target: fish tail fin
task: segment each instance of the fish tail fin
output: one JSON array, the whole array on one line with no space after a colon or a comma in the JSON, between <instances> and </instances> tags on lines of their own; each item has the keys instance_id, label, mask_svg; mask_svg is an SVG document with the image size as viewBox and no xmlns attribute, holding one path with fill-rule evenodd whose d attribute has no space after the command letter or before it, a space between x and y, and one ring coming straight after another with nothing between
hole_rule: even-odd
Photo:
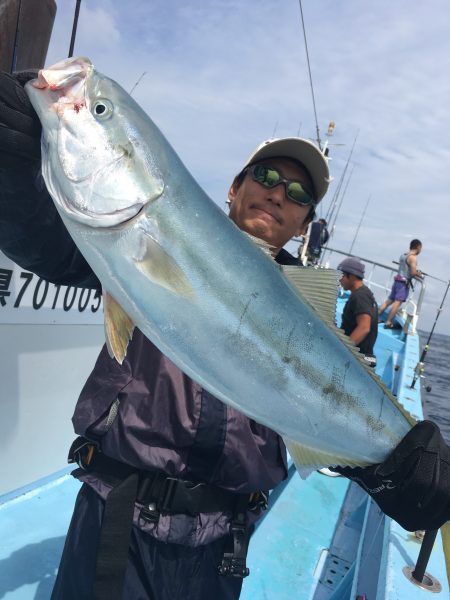
<instances>
[{"instance_id":1,"label":"fish tail fin","mask_svg":"<svg viewBox=\"0 0 450 600\"><path fill-rule=\"evenodd\" d=\"M450 588L450 520L441 527L441 534L445 561L447 576L448 583Z\"/></svg>"},{"instance_id":2,"label":"fish tail fin","mask_svg":"<svg viewBox=\"0 0 450 600\"><path fill-rule=\"evenodd\" d=\"M322 467L339 466L343 467L347 466L351 467L364 466L368 463L356 462L346 457L331 453L324 452L292 441L284 437L283 440L300 476L305 479L314 471Z\"/></svg>"}]
</instances>

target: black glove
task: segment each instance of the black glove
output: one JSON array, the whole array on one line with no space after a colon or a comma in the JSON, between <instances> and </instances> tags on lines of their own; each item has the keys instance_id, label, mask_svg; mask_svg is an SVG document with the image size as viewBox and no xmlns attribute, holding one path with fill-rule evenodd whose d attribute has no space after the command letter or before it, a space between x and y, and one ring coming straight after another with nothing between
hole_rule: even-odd
<instances>
[{"instance_id":1,"label":"black glove","mask_svg":"<svg viewBox=\"0 0 450 600\"><path fill-rule=\"evenodd\" d=\"M364 468L338 468L332 469L356 482L368 492L385 514L392 518L408 531L437 529L450 518L450 449L445 442L437 425L429 421L424 421L415 425L388 457L384 463Z\"/></svg>"},{"instance_id":2,"label":"black glove","mask_svg":"<svg viewBox=\"0 0 450 600\"><path fill-rule=\"evenodd\" d=\"M19 159L40 160L41 153L40 148L40 141L41 127L40 122L23 87L28 80L37 77L37 71L23 71L12 75L0 71L0 151L3 164Z\"/></svg>"}]
</instances>

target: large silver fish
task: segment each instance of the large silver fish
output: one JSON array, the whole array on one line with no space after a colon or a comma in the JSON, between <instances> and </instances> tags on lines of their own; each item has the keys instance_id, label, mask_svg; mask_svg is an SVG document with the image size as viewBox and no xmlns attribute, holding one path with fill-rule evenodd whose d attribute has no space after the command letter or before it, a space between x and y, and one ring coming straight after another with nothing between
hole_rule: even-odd
<instances>
[{"instance_id":1,"label":"large silver fish","mask_svg":"<svg viewBox=\"0 0 450 600\"><path fill-rule=\"evenodd\" d=\"M284 439L299 468L315 468L327 465L363 465L382 461L415 423L359 357L356 351L335 326L336 273L290 267L282 272L275 262L251 241L199 187L151 119L117 83L97 72L87 58L69 59L40 72L38 79L25 88L43 125L42 146L43 175L49 191L68 230L100 280L105 292L105 321L109 348L122 360L134 323L181 369L217 397L278 432Z\"/></svg>"}]
</instances>

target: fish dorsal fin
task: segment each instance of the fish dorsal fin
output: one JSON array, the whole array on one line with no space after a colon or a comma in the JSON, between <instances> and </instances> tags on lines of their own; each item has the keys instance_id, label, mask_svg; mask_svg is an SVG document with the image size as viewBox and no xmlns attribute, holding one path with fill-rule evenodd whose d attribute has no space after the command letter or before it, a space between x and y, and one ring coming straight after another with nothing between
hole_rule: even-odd
<instances>
[{"instance_id":1,"label":"fish dorsal fin","mask_svg":"<svg viewBox=\"0 0 450 600\"><path fill-rule=\"evenodd\" d=\"M130 318L125 312L119 304L108 292L103 292L104 315L104 319L107 349L111 357L115 358L121 365L125 357L129 341L131 340L134 328L134 324Z\"/></svg>"},{"instance_id":2,"label":"fish dorsal fin","mask_svg":"<svg viewBox=\"0 0 450 600\"><path fill-rule=\"evenodd\" d=\"M356 461L340 455L321 451L293 441L283 437L283 440L292 459L301 477L305 478L313 471L323 467L347 466L351 467L364 466L368 466L368 463L363 461Z\"/></svg>"},{"instance_id":3,"label":"fish dorsal fin","mask_svg":"<svg viewBox=\"0 0 450 600\"><path fill-rule=\"evenodd\" d=\"M275 247L270 245L265 241L247 232L243 232L257 247L261 249L264 253L274 259L277 253L277 252Z\"/></svg>"},{"instance_id":4,"label":"fish dorsal fin","mask_svg":"<svg viewBox=\"0 0 450 600\"><path fill-rule=\"evenodd\" d=\"M310 267L304 267L286 265L282 267L282 271L302 298L308 302L311 306L329 326L336 327L336 307L338 288L338 273L333 269L318 269Z\"/></svg>"},{"instance_id":5,"label":"fish dorsal fin","mask_svg":"<svg viewBox=\"0 0 450 600\"><path fill-rule=\"evenodd\" d=\"M338 284L338 272L333 269L328 269L294 266L283 266L282 270L303 300L309 304L349 350L370 376L380 386L382 390L402 413L411 425L417 424L412 416L398 401L365 359L363 355L348 336L342 330L336 326L336 308Z\"/></svg>"},{"instance_id":6,"label":"fish dorsal fin","mask_svg":"<svg viewBox=\"0 0 450 600\"><path fill-rule=\"evenodd\" d=\"M191 300L195 294L192 286L186 275L173 257L150 235L146 232L142 230L140 238L140 246L134 261L138 269L149 279L154 283L163 287L180 296Z\"/></svg>"}]
</instances>

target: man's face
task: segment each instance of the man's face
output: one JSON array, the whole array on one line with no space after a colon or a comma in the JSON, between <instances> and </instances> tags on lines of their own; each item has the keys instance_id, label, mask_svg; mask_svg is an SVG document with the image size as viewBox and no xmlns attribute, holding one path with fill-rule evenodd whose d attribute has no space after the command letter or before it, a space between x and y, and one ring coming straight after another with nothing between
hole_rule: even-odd
<instances>
[{"instance_id":1,"label":"man's face","mask_svg":"<svg viewBox=\"0 0 450 600\"><path fill-rule=\"evenodd\" d=\"M347 291L348 290L352 287L352 282L351 277L349 274L342 272L342 276L340 277L339 282L343 289Z\"/></svg>"},{"instance_id":2,"label":"man's face","mask_svg":"<svg viewBox=\"0 0 450 600\"><path fill-rule=\"evenodd\" d=\"M307 225L305 219L309 212L311 206L302 206L287 198L284 184L280 184L272 188L267 188L252 179L251 174L247 172L243 181L239 187L233 182L228 195L230 202L230 217L240 229L265 241L280 250L290 238L305 233ZM266 165L276 168L283 177L290 180L295 180L305 185L308 189L312 189L312 184L308 173L300 166L288 159L282 158L275 158L258 161L258 164Z\"/></svg>"}]
</instances>

